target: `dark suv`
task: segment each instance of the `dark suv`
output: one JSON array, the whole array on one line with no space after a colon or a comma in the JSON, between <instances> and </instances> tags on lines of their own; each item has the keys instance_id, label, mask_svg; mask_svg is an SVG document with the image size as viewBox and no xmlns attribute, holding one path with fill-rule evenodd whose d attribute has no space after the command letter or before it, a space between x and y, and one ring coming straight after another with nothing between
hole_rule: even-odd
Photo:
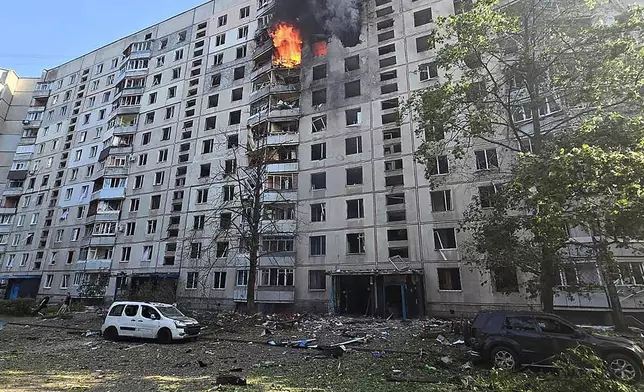
<instances>
[{"instance_id":1,"label":"dark suv","mask_svg":"<svg viewBox=\"0 0 644 392\"><path fill-rule=\"evenodd\" d=\"M479 313L472 324L466 325L465 332L466 342L478 356L499 368L514 369L522 365L550 365L554 355L577 345L588 346L606 361L608 368L614 376L621 380L631 382L641 380L644 364L644 351L635 343L626 339L592 335L580 329L557 316L539 313L497 311Z\"/></svg>"}]
</instances>

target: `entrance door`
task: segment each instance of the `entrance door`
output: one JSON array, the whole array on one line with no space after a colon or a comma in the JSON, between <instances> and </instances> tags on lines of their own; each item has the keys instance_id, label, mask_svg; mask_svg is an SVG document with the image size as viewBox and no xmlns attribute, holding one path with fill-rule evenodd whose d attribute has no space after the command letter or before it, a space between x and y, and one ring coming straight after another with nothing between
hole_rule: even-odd
<instances>
[{"instance_id":1,"label":"entrance door","mask_svg":"<svg viewBox=\"0 0 644 392\"><path fill-rule=\"evenodd\" d=\"M9 294L9 300L14 300L18 298L20 289L20 284L21 283L17 282L12 285L11 290Z\"/></svg>"}]
</instances>

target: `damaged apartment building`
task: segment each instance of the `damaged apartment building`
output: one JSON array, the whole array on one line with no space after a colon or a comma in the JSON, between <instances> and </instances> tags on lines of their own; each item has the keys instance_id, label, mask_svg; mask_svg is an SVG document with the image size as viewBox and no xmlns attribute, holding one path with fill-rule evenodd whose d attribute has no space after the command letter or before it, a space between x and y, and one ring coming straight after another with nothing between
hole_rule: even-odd
<instances>
[{"instance_id":1,"label":"damaged apartment building","mask_svg":"<svg viewBox=\"0 0 644 392\"><path fill-rule=\"evenodd\" d=\"M109 301L126 297L139 287L164 287L185 306L233 309L246 302L249 262L232 231L221 231L242 225L221 205L239 202L240 184L232 178L248 164L247 151L263 148L270 152L263 184L263 216L275 229L262 234L255 300L263 310L308 309L339 314L415 317L427 314L463 314L486 308L529 305L523 294L503 295L479 273L460 261L464 238L457 223L481 185L452 178L448 157L437 157L435 174L447 177L440 188L433 189L413 155L420 142L408 120L399 122L397 112L402 99L444 77L432 61L435 51L428 39L438 17L455 13L453 0L327 0L318 8L308 1L273 0L245 1L219 0L209 2L47 71L29 90L31 99L19 127L12 127L19 140L0 207L0 279L6 298L50 295L55 301L70 291L74 297ZM459 169L473 172L500 164L494 146L481 146ZM559 299L559 306L580 308L600 305Z\"/></svg>"}]
</instances>

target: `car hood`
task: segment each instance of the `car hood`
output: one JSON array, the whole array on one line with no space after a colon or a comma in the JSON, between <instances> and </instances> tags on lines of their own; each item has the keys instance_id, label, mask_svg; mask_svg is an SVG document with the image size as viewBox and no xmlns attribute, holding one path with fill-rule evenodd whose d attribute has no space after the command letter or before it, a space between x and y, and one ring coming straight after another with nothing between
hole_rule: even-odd
<instances>
[{"instance_id":1,"label":"car hood","mask_svg":"<svg viewBox=\"0 0 644 392\"><path fill-rule=\"evenodd\" d=\"M593 334L589 334L594 342L603 345L617 345L623 347L631 348L638 347L636 343L628 339L620 337L604 336L597 335Z\"/></svg>"},{"instance_id":2,"label":"car hood","mask_svg":"<svg viewBox=\"0 0 644 392\"><path fill-rule=\"evenodd\" d=\"M192 318L187 317L183 316L185 317L174 317L171 319L177 321L182 322L188 324L198 324L198 321Z\"/></svg>"}]
</instances>

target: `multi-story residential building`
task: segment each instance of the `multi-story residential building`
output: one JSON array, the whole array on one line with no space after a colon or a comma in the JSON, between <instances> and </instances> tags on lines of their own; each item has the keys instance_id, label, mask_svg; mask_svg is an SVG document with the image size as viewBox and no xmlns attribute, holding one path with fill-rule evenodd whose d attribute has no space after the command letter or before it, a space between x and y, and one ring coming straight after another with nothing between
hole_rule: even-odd
<instances>
[{"instance_id":1,"label":"multi-story residential building","mask_svg":"<svg viewBox=\"0 0 644 392\"><path fill-rule=\"evenodd\" d=\"M530 305L523 295L499 294L486 278L460 261L463 236L456 228L472 197L491 182L476 175L477 182L451 172L474 172L505 164L493 145L478 144L470 157L457 164L438 156L433 173L446 177L439 188L432 187L412 154L421 141L407 119L400 122L397 113L400 100L444 77L431 61L435 49L428 44L435 17L454 13L452 1L406 0L364 1L361 43L345 48L337 38L321 37L303 42L301 64L276 64L268 31L275 3L269 0L239 2L211 1L48 71L26 90L35 90L21 130L22 138L13 162L29 159L20 176L9 174L10 185L2 195L3 208L0 223L0 237L4 239L0 276L8 284L7 296L40 294L59 298L68 292L81 297L118 298L147 282L166 282L179 301L195 306L234 307L245 302L249 259L232 250L236 239L216 235L232 219L220 205L240 195L239 185L224 175L247 163L243 147L272 149L275 159L266 165L267 177L263 186L266 191L265 215L276 221L280 229L262 238L262 247L274 254L260 258L256 300L266 308L310 308L341 313L416 316L427 312L448 314L474 311L482 307ZM40 282L37 291L28 282Z\"/></svg>"}]
</instances>

